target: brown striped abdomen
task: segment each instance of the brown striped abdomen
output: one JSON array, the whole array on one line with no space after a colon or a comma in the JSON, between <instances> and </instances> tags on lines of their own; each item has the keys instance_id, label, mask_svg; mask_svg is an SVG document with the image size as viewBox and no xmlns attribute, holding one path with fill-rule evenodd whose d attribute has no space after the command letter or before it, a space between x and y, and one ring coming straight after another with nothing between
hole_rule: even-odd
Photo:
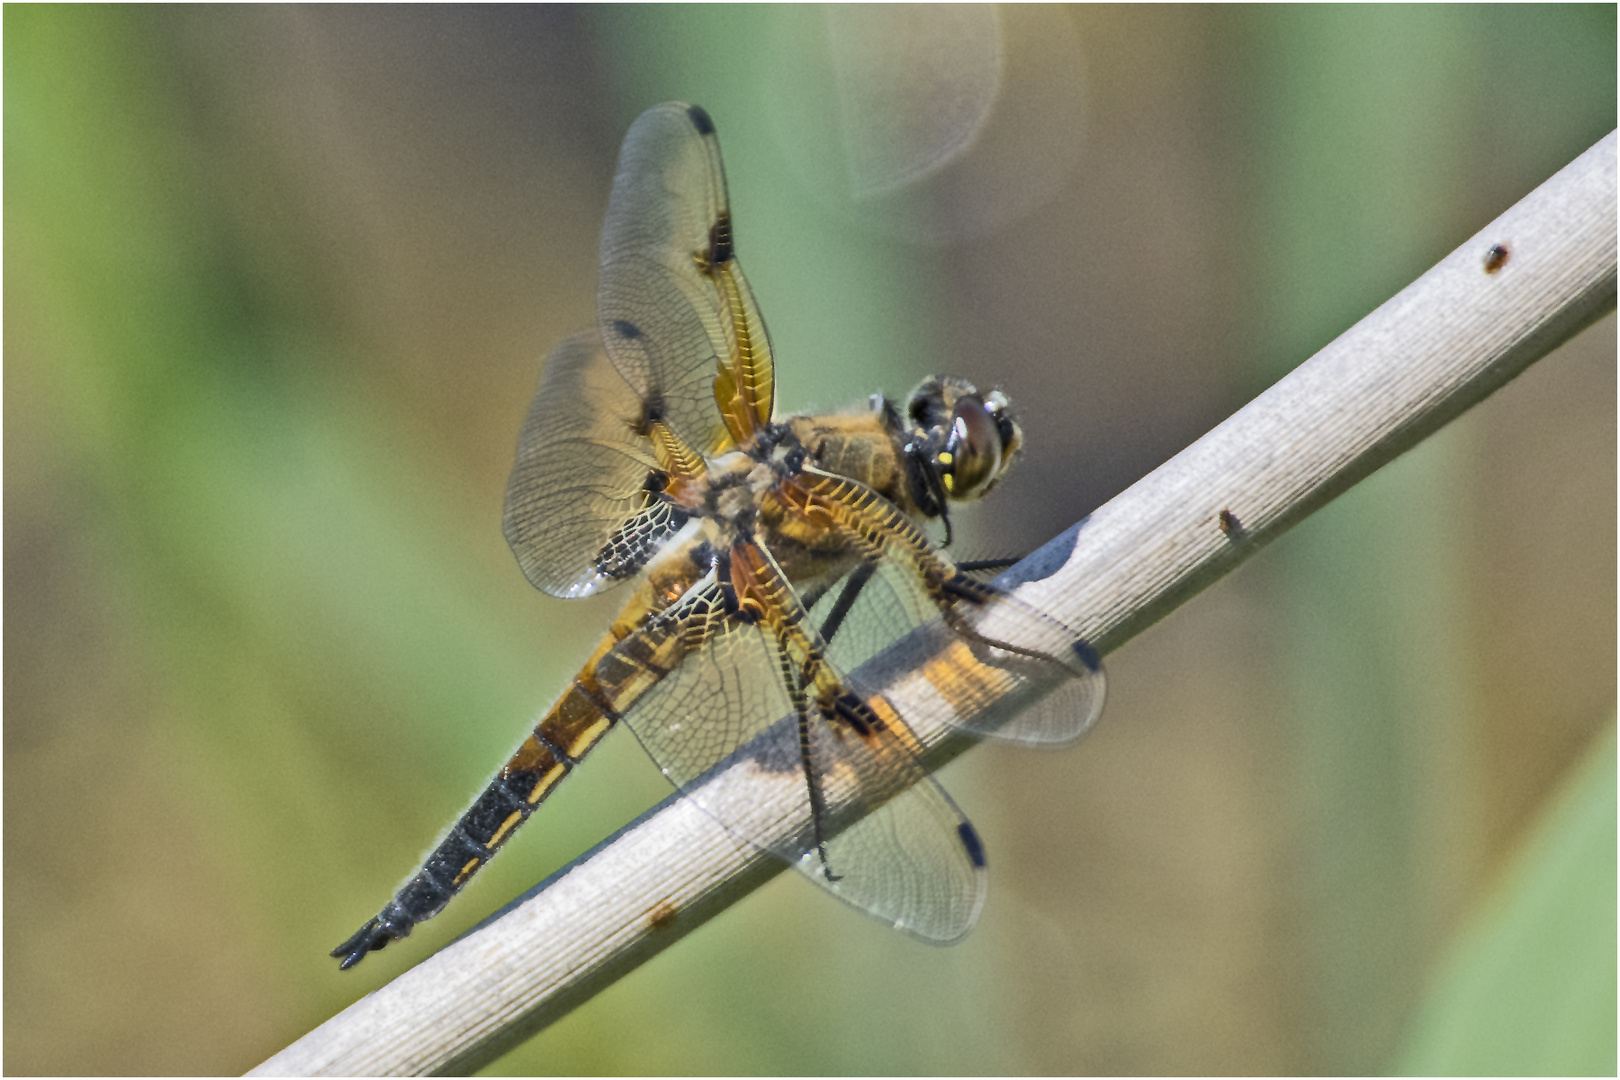
<instances>
[{"instance_id":1,"label":"brown striped abdomen","mask_svg":"<svg viewBox=\"0 0 1620 1080\"><path fill-rule=\"evenodd\" d=\"M508 839L634 701L651 689L679 661L680 639L658 635L649 628L651 610L671 593L657 591L654 586L677 587L676 574L654 572L562 695L421 866L377 916L332 953L346 970L371 950L408 935L415 924L435 916Z\"/></svg>"}]
</instances>

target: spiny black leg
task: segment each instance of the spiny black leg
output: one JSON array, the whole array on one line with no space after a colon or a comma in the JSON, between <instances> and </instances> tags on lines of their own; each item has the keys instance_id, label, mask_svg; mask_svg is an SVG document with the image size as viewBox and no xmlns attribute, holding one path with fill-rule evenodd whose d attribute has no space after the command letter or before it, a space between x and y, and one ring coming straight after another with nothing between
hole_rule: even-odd
<instances>
[{"instance_id":1,"label":"spiny black leg","mask_svg":"<svg viewBox=\"0 0 1620 1080\"><path fill-rule=\"evenodd\" d=\"M1003 651L1037 660L1052 661L1056 659L1038 650L991 638L979 632L963 618L953 602L941 610L944 620L959 636ZM992 583L981 582L960 573L942 583L946 597L969 602L976 607L981 607L1004 592ZM1094 649L1080 641L1075 651L1084 664L1096 671L1101 661Z\"/></svg>"},{"instance_id":2,"label":"spiny black leg","mask_svg":"<svg viewBox=\"0 0 1620 1080\"><path fill-rule=\"evenodd\" d=\"M790 688L790 696L797 715L799 749L802 774L805 779L815 845L828 882L835 882L841 879L832 872L827 852L824 827L826 812L820 776L815 767L812 750L808 701L805 688L814 680L814 671L811 663L796 672L787 651L778 642L777 653L780 672L785 685Z\"/></svg>"},{"instance_id":3,"label":"spiny black leg","mask_svg":"<svg viewBox=\"0 0 1620 1080\"><path fill-rule=\"evenodd\" d=\"M958 570L968 573L994 572L1004 570L1016 564L1023 557L1006 557L995 559L957 561L956 566Z\"/></svg>"},{"instance_id":4,"label":"spiny black leg","mask_svg":"<svg viewBox=\"0 0 1620 1080\"><path fill-rule=\"evenodd\" d=\"M821 628L822 640L830 643L838 631L861 591L875 573L876 565L868 562L860 565L847 578L838 598Z\"/></svg>"},{"instance_id":5,"label":"spiny black leg","mask_svg":"<svg viewBox=\"0 0 1620 1080\"><path fill-rule=\"evenodd\" d=\"M809 719L804 697L801 693L798 703L801 767L806 780L808 798L810 806L814 841L827 881L834 883L842 879L832 872L827 851L824 829L826 812L820 777L814 767L811 751Z\"/></svg>"},{"instance_id":6,"label":"spiny black leg","mask_svg":"<svg viewBox=\"0 0 1620 1080\"><path fill-rule=\"evenodd\" d=\"M787 689L796 714L801 771L805 780L815 846L828 882L841 880L832 872L827 852L824 826L826 811L820 776L814 764L807 689L814 681L819 658L812 654L801 667L792 660L783 640L776 641L776 652L781 680ZM841 595L838 605L844 602Z\"/></svg>"}]
</instances>

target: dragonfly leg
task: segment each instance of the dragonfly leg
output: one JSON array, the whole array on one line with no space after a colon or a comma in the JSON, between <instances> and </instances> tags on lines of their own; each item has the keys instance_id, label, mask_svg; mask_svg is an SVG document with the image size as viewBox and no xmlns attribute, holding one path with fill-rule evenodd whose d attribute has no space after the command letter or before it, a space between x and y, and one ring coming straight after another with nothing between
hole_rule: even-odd
<instances>
[{"instance_id":1,"label":"dragonfly leg","mask_svg":"<svg viewBox=\"0 0 1620 1080\"><path fill-rule=\"evenodd\" d=\"M838 597L821 628L821 635L824 642L831 642L847 616L859 594L875 573L876 564L869 562L862 562L847 578Z\"/></svg>"},{"instance_id":2,"label":"dragonfly leg","mask_svg":"<svg viewBox=\"0 0 1620 1080\"><path fill-rule=\"evenodd\" d=\"M792 663L785 649L778 649L778 659L784 684L789 687L797 718L798 736L801 770L805 780L815 846L826 878L831 883L841 879L833 872L828 858L824 825L826 818L826 808L819 770L815 768L806 685L814 679L810 669L801 670L796 677Z\"/></svg>"},{"instance_id":3,"label":"dragonfly leg","mask_svg":"<svg viewBox=\"0 0 1620 1080\"><path fill-rule=\"evenodd\" d=\"M956 562L956 569L966 573L975 573L1005 570L1020 561L1022 557L1006 557L997 559L975 560L964 560Z\"/></svg>"},{"instance_id":4,"label":"dragonfly leg","mask_svg":"<svg viewBox=\"0 0 1620 1080\"><path fill-rule=\"evenodd\" d=\"M821 778L814 764L811 750L809 718L802 696L798 706L798 723L802 771L805 777L811 812L814 841L826 880L830 882L837 882L842 878L833 872L828 856L824 828L826 816L825 800L821 785Z\"/></svg>"}]
</instances>

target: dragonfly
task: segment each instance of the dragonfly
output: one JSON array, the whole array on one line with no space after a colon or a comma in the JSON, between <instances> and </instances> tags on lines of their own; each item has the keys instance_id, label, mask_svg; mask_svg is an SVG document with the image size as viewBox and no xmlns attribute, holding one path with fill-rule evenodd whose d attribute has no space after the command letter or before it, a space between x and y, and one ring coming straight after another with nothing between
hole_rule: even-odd
<instances>
[{"instance_id":1,"label":"dragonfly","mask_svg":"<svg viewBox=\"0 0 1620 1080\"><path fill-rule=\"evenodd\" d=\"M608 731L623 721L679 790L742 838L787 861L837 897L927 942L959 940L975 922L987 891L984 847L974 828L924 765L923 723L1025 743L1066 744L1094 724L1106 688L1098 653L1075 632L982 575L1011 561L957 565L941 550L951 542L950 507L990 493L1019 456L1023 438L1006 395L950 376L925 379L902 404L877 393L850 413L776 417L773 347L738 259L715 123L703 108L670 101L647 110L631 125L621 150L602 235L597 327L564 339L546 359L506 491L502 529L528 581L553 597L579 598L635 581L629 600L583 666L497 774L383 909L330 954L346 969L440 912ZM864 677L870 663L919 640L930 639L920 690ZM1036 705L1004 721L991 704L1020 691Z\"/></svg>"}]
</instances>

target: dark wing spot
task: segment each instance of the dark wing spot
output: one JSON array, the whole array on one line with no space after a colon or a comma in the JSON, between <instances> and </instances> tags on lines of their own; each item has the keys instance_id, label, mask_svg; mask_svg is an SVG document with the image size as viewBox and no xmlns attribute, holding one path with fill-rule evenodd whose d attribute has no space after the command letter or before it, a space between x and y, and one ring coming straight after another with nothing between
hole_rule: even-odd
<instances>
[{"instance_id":1,"label":"dark wing spot","mask_svg":"<svg viewBox=\"0 0 1620 1080\"><path fill-rule=\"evenodd\" d=\"M635 434L644 437L650 437L653 425L664 420L664 410L661 398L656 396L647 398L643 403L642 415L639 420L631 427Z\"/></svg>"},{"instance_id":2,"label":"dark wing spot","mask_svg":"<svg viewBox=\"0 0 1620 1080\"><path fill-rule=\"evenodd\" d=\"M643 334L636 325L626 320L617 319L612 321L611 326L614 333L621 337L633 340L641 338Z\"/></svg>"},{"instance_id":3,"label":"dark wing spot","mask_svg":"<svg viewBox=\"0 0 1620 1080\"><path fill-rule=\"evenodd\" d=\"M971 861L976 868L984 868L986 864L985 854L982 843L976 832L970 823L963 821L957 827L958 835Z\"/></svg>"},{"instance_id":4,"label":"dark wing spot","mask_svg":"<svg viewBox=\"0 0 1620 1080\"><path fill-rule=\"evenodd\" d=\"M710 228L708 261L711 271L719 268L730 262L734 256L730 218L728 214L722 214Z\"/></svg>"},{"instance_id":5,"label":"dark wing spot","mask_svg":"<svg viewBox=\"0 0 1620 1080\"><path fill-rule=\"evenodd\" d=\"M690 105L687 110L688 116L694 126L701 135L709 135L714 133L715 129L712 119L705 109L697 105Z\"/></svg>"}]
</instances>

